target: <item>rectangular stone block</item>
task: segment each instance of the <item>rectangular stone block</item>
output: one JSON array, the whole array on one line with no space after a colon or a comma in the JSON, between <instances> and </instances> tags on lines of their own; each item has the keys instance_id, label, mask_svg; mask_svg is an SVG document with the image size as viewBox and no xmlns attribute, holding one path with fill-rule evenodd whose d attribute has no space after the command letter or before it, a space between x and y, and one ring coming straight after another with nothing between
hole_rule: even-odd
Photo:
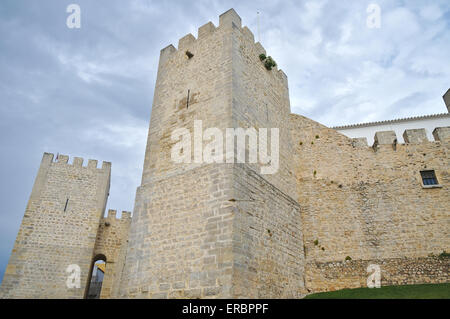
<instances>
[{"instance_id":1,"label":"rectangular stone block","mask_svg":"<svg viewBox=\"0 0 450 319\"><path fill-rule=\"evenodd\" d=\"M364 148L368 147L368 145L367 138L363 137L365 138L354 138L352 139L352 143L353 147L358 148Z\"/></svg>"},{"instance_id":2,"label":"rectangular stone block","mask_svg":"<svg viewBox=\"0 0 450 319\"><path fill-rule=\"evenodd\" d=\"M159 63L160 65L164 64L171 55L175 52L177 52L177 49L171 44L166 47L162 49L161 48L160 55L160 59Z\"/></svg>"},{"instance_id":3,"label":"rectangular stone block","mask_svg":"<svg viewBox=\"0 0 450 319\"><path fill-rule=\"evenodd\" d=\"M405 130L403 137L406 143L414 144L418 144L429 141L426 135L426 130L424 129L412 129L410 130Z\"/></svg>"},{"instance_id":4,"label":"rectangular stone block","mask_svg":"<svg viewBox=\"0 0 450 319\"><path fill-rule=\"evenodd\" d=\"M204 25L198 28L198 39L203 38L211 34L215 31L215 27L213 23L211 22L209 22Z\"/></svg>"},{"instance_id":5,"label":"rectangular stone block","mask_svg":"<svg viewBox=\"0 0 450 319\"><path fill-rule=\"evenodd\" d=\"M57 162L60 163L64 163L64 164L68 163L69 157L70 156L64 155L58 155L57 158Z\"/></svg>"},{"instance_id":6,"label":"rectangular stone block","mask_svg":"<svg viewBox=\"0 0 450 319\"><path fill-rule=\"evenodd\" d=\"M188 49L191 45L191 44L195 42L195 37L191 34L190 33L188 34L179 40L178 47L179 50L184 50Z\"/></svg>"},{"instance_id":7,"label":"rectangular stone block","mask_svg":"<svg viewBox=\"0 0 450 319\"><path fill-rule=\"evenodd\" d=\"M238 27L240 28L242 26L241 23L241 19L234 9L231 9L227 11L219 16L219 26L222 27L231 27L233 23Z\"/></svg>"},{"instance_id":8,"label":"rectangular stone block","mask_svg":"<svg viewBox=\"0 0 450 319\"><path fill-rule=\"evenodd\" d=\"M395 131L383 131L381 132L377 132L375 135L375 145L392 145L397 139Z\"/></svg>"},{"instance_id":9,"label":"rectangular stone block","mask_svg":"<svg viewBox=\"0 0 450 319\"><path fill-rule=\"evenodd\" d=\"M249 28L245 26L242 30L243 33L247 38L249 42L254 43L255 39L254 41L254 36L250 29Z\"/></svg>"},{"instance_id":10,"label":"rectangular stone block","mask_svg":"<svg viewBox=\"0 0 450 319\"><path fill-rule=\"evenodd\" d=\"M89 159L88 162L88 168L95 169L96 169L98 165L98 161L96 160Z\"/></svg>"},{"instance_id":11,"label":"rectangular stone block","mask_svg":"<svg viewBox=\"0 0 450 319\"><path fill-rule=\"evenodd\" d=\"M81 167L83 163L83 158L77 157L75 157L73 161L73 165L79 167Z\"/></svg>"},{"instance_id":12,"label":"rectangular stone block","mask_svg":"<svg viewBox=\"0 0 450 319\"><path fill-rule=\"evenodd\" d=\"M435 139L435 141L440 141L442 142L446 140L450 139L450 127L443 127L441 128L437 128L433 131L433 135Z\"/></svg>"}]
</instances>

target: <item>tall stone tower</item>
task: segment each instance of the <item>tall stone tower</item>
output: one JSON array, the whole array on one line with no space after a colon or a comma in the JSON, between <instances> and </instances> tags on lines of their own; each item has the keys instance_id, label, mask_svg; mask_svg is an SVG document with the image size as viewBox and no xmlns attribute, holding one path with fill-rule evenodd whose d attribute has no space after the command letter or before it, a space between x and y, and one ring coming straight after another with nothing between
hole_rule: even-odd
<instances>
[{"instance_id":1,"label":"tall stone tower","mask_svg":"<svg viewBox=\"0 0 450 319\"><path fill-rule=\"evenodd\" d=\"M290 109L287 76L275 67L268 71L259 57L266 50L255 41L250 29L241 26L241 19L232 8L220 16L218 28L209 22L198 29L198 39L191 34L180 39L177 50L171 45L161 50L141 186L138 188L123 277L121 282L120 297L139 298L251 298L296 297L301 295L304 287L303 270L304 258L299 204L294 200L297 192L290 151L289 119ZM202 129L216 128L225 134L227 128L279 128L279 169L273 174L260 174L261 163L208 163L194 158L200 154L192 154L192 163L175 163L170 156L175 142L171 135L176 129L185 128L191 131L201 121ZM191 144L205 143L194 139ZM247 154L251 151L247 144Z\"/></svg>"},{"instance_id":2,"label":"tall stone tower","mask_svg":"<svg viewBox=\"0 0 450 319\"><path fill-rule=\"evenodd\" d=\"M0 289L0 298L83 298L85 293L96 245L96 240L100 222L104 212L109 190L111 166L110 162L103 162L102 167L97 169L97 160L89 160L87 166L83 166L83 158L74 158L73 164L68 164L68 156L60 155L55 163L52 154L44 153L31 195L15 243ZM66 284L70 273L77 270L69 265L78 265L80 272L80 286L76 288Z\"/></svg>"}]
</instances>

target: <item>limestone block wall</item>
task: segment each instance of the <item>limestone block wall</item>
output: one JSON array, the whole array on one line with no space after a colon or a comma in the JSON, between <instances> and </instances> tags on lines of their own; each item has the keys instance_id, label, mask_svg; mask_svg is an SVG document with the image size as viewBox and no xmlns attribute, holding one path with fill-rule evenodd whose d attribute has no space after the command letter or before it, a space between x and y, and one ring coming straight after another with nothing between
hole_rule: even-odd
<instances>
[{"instance_id":1,"label":"limestone block wall","mask_svg":"<svg viewBox=\"0 0 450 319\"><path fill-rule=\"evenodd\" d=\"M129 230L131 223L131 213L126 211L122 212L121 218L116 218L116 210L109 210L108 215L100 220L94 251L92 265L93 265L98 258L105 258L106 263L104 279L103 280L100 299L117 298L119 295L120 282L125 263L126 249L128 240Z\"/></svg>"},{"instance_id":2,"label":"limestone block wall","mask_svg":"<svg viewBox=\"0 0 450 319\"><path fill-rule=\"evenodd\" d=\"M279 169L270 174L264 174L264 178L279 189L293 198L296 198L295 187L295 176L292 165L292 147L289 122L290 110L288 83L287 77L283 71L275 67L268 71L259 57L262 53L270 56L259 42L255 43L253 33L246 27L241 27L240 17L235 16L234 21L232 49L233 53L232 85L233 103L232 115L233 121L233 127L250 128L255 128L261 138L260 128L265 128L269 131L273 128L279 129ZM267 144L267 148L270 154L272 139L269 134L268 140L260 138L258 148L263 144ZM268 166L260 162L248 165L256 172L261 173L261 166ZM271 164L275 164L272 159Z\"/></svg>"},{"instance_id":3,"label":"limestone block wall","mask_svg":"<svg viewBox=\"0 0 450 319\"><path fill-rule=\"evenodd\" d=\"M370 147L362 140L352 140L333 130L301 116L292 115L291 119L293 140L296 147L297 156L298 200L304 210L302 214L307 265L306 280L308 289L334 289L338 281L314 280L318 276L311 277L323 263L343 262L347 257L358 261L385 260L399 258L424 258L431 254L437 255L448 249L450 245L449 227L450 222L449 209L449 160L447 140L427 141L421 131L408 131L404 133L409 139L409 144L397 144L394 132L382 132L377 135L374 146ZM423 186L420 173L421 170L435 170L440 186L429 188ZM440 282L443 276L415 276L412 271L409 281L417 283L426 282ZM353 282L364 282L369 274L364 274L364 278L352 278ZM347 271L342 271L340 278L346 283ZM438 132L446 132L444 128Z\"/></svg>"},{"instance_id":4,"label":"limestone block wall","mask_svg":"<svg viewBox=\"0 0 450 319\"><path fill-rule=\"evenodd\" d=\"M172 46L162 49L152 110L142 183L137 192L120 296L132 298L221 298L259 296L264 297L299 296L304 282L301 267L303 260L299 207L287 193L292 193L295 182L292 171L288 169L290 163L288 122L290 112L286 76L279 70L266 71L258 57L262 47L254 42L251 32L241 26L241 20L234 10L229 10L220 16L218 28L210 22L199 28L198 38L188 35L180 39L177 50ZM202 120L203 128L217 128L225 133L227 128L274 127L281 128L282 165L276 174L262 178L257 176L260 172L257 165L196 162L190 163L175 163L171 158L171 150L176 142L170 138L176 128L187 128L193 134L194 120ZM248 204L232 200L250 194L258 201ZM285 228L272 235L267 233L266 225L272 228ZM286 172L292 177L283 179ZM192 146L196 143L192 137Z\"/></svg>"},{"instance_id":5,"label":"limestone block wall","mask_svg":"<svg viewBox=\"0 0 450 319\"><path fill-rule=\"evenodd\" d=\"M244 164L236 164L234 170L233 197L229 200L234 213L233 226L233 265L232 298L298 298L304 295L305 291L304 278L304 265L303 232L300 214L301 210L299 204L260 175Z\"/></svg>"},{"instance_id":6,"label":"limestone block wall","mask_svg":"<svg viewBox=\"0 0 450 319\"><path fill-rule=\"evenodd\" d=\"M194 141L193 130L195 121L203 121L202 131L208 128L218 128L225 132L225 128L231 127L232 79L232 49L231 24L227 24L227 19L221 19L220 26L216 27L210 22L199 28L197 40L191 33L179 40L178 49L171 45L161 50L158 72L154 96L148 136L142 181L143 185L179 172L195 168L203 164L196 161L193 153ZM171 139L172 132L180 128L185 128L189 130L191 135L191 149L186 149L191 155L191 163L181 165L172 161L171 156L171 149L178 142ZM193 55L190 59L187 52ZM203 147L208 143L204 142Z\"/></svg>"},{"instance_id":7,"label":"limestone block wall","mask_svg":"<svg viewBox=\"0 0 450 319\"><path fill-rule=\"evenodd\" d=\"M232 225L234 213L228 200L232 198L232 167L227 164L217 165L209 164L140 187L137 192L135 209L131 226L125 267L121 284L120 297L133 298L206 298L220 297L225 298L231 296L231 282L233 262L232 249Z\"/></svg>"},{"instance_id":8,"label":"limestone block wall","mask_svg":"<svg viewBox=\"0 0 450 319\"><path fill-rule=\"evenodd\" d=\"M351 288L367 287L367 279L370 274L367 270L369 265L380 265L380 283L382 286L403 285L430 283L446 283L450 282L449 272L450 266L450 258L444 258L436 256L430 257L408 258L397 258L362 260L356 260L340 261L320 263L310 262L305 268L307 281L306 285L310 291L330 291Z\"/></svg>"},{"instance_id":9,"label":"limestone block wall","mask_svg":"<svg viewBox=\"0 0 450 319\"><path fill-rule=\"evenodd\" d=\"M289 122L290 108L287 76L275 67L271 70L266 69L258 56L266 52L260 43L255 43L253 33L246 27L242 27L240 17L234 13L229 17L232 21L232 94L233 98L232 111L232 126L246 129L253 128L259 133L259 145L265 143L270 153L272 139L269 134L268 140L261 139L260 128L279 128L279 168L272 174L261 174L262 163L249 163L249 155L251 148L247 145L246 164L234 164L233 177L234 192L233 205L235 213L233 221L233 257L234 261L232 291L232 298L293 298L301 296L304 291L303 267L304 263L302 230L300 215L300 207L295 200L295 178L292 165L292 150Z\"/></svg>"},{"instance_id":10,"label":"limestone block wall","mask_svg":"<svg viewBox=\"0 0 450 319\"><path fill-rule=\"evenodd\" d=\"M89 160L87 166L83 166L83 159L74 157L73 164L68 164L68 156L60 155L55 163L53 160L54 154L44 153L42 161L35 182L0 289L0 297L5 298L83 298L87 283L100 219L104 212L109 189L111 163L103 162L102 167L97 169L97 161ZM77 264L81 270L81 287L69 289L66 285L66 280L70 274L65 271L70 264Z\"/></svg>"},{"instance_id":11,"label":"limestone block wall","mask_svg":"<svg viewBox=\"0 0 450 319\"><path fill-rule=\"evenodd\" d=\"M358 206L360 202L357 194L347 186L353 184L356 173L351 160L354 150L351 141L345 136L323 126L318 123L298 115L292 115L291 119L293 142L295 146L294 151L297 156L295 160L298 182L297 187L298 201L302 208L302 218L304 233L304 240L306 259L318 261L344 260L349 251L359 250L360 239L364 235L358 222Z\"/></svg>"},{"instance_id":12,"label":"limestone block wall","mask_svg":"<svg viewBox=\"0 0 450 319\"><path fill-rule=\"evenodd\" d=\"M157 80L152 109L142 182L137 192L127 252L125 269L121 287L121 296L133 298L171 298L226 297L230 295L232 261L231 256L232 245L231 240L230 212L223 205L231 196L232 172L228 164L210 164L196 161L190 148L182 151L190 152L192 163L175 163L171 157L171 150L176 142L171 139L172 132L180 127L190 130L192 149L194 145L193 130L195 120L203 121L202 130L213 127L220 129L224 132L227 127L231 127L231 76L232 66L231 25L226 15L221 17L219 27L209 23L199 28L198 38L188 35L179 40L178 49L169 46L161 51Z\"/></svg>"}]
</instances>

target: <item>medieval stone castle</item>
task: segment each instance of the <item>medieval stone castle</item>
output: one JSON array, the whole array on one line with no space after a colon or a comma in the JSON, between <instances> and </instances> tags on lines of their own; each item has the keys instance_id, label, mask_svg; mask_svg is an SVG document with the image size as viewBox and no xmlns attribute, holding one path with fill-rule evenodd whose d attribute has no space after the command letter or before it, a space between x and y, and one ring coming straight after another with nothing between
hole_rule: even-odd
<instances>
[{"instance_id":1,"label":"medieval stone castle","mask_svg":"<svg viewBox=\"0 0 450 319\"><path fill-rule=\"evenodd\" d=\"M442 252L450 250L450 189L449 158L450 126L434 129L434 141L429 141L423 129L406 130L403 135L405 143L398 143L395 131L376 132L374 146L369 146L366 139L353 139L305 117L291 113L286 75L275 66L269 71L259 57L265 50L247 27L242 27L240 18L233 9L221 14L218 28L211 22L199 27L197 40L191 33L179 40L178 49L171 45L161 51L141 184L137 190L133 215L125 211L119 220L112 209L104 218L109 189L111 164L104 161L100 168L94 159L83 165L83 159L75 157L70 164L68 156L44 154L0 290L1 298L86 298L94 261L106 260L106 269L100 298L300 298L311 292L367 286L368 265L374 264L381 268L381 285L394 285L449 282L450 259ZM228 128L279 128L279 169L276 174L261 175L259 163L175 163L171 160L172 132L179 127L192 128L195 120L203 120L203 127ZM67 285L70 264L79 266L79 287Z\"/></svg>"}]
</instances>

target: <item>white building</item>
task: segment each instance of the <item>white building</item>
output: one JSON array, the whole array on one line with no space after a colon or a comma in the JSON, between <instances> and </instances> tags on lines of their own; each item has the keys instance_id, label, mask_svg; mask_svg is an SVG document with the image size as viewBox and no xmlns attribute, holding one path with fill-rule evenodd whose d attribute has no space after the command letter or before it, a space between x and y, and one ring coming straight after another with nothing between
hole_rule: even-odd
<instances>
[{"instance_id":1,"label":"white building","mask_svg":"<svg viewBox=\"0 0 450 319\"><path fill-rule=\"evenodd\" d=\"M442 113L444 114L438 114L416 117L407 118L375 122L333 127L335 129L341 133L351 138L366 137L369 145L373 145L374 141L374 136L376 132L385 131L395 131L399 143L404 143L403 134L406 129L415 129L426 128L427 136L430 141L435 141L432 134L434 129L438 127L450 127L450 113ZM447 107L450 112L450 88L443 97Z\"/></svg>"}]
</instances>

